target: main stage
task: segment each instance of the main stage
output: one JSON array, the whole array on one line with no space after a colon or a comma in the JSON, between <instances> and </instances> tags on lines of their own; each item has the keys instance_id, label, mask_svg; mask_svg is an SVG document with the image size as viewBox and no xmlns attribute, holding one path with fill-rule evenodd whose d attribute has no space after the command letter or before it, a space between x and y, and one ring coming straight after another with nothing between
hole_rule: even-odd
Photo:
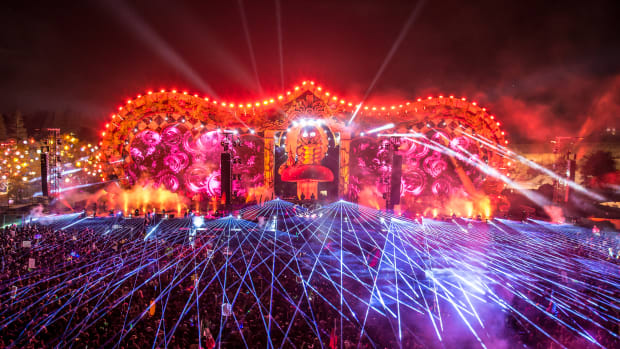
<instances>
[{"instance_id":1,"label":"main stage","mask_svg":"<svg viewBox=\"0 0 620 349\"><path fill-rule=\"evenodd\" d=\"M325 202L344 199L376 208L386 208L400 212L488 217L507 206L501 193L506 183L497 177L508 175L510 163L497 147L503 148L508 142L497 118L475 102L449 95L431 96L393 104L375 105L352 101L336 94L312 81L304 81L290 90L261 100L243 103L226 101L175 90L148 91L126 102L110 119L102 133L101 147L96 154L103 181L119 181L124 188L138 186L164 189L189 199L188 208L216 209L224 199L229 203L263 202L277 197L314 199ZM160 208L161 203L133 202L124 210ZM122 209L128 205L117 198L107 200Z\"/></svg>"}]
</instances>

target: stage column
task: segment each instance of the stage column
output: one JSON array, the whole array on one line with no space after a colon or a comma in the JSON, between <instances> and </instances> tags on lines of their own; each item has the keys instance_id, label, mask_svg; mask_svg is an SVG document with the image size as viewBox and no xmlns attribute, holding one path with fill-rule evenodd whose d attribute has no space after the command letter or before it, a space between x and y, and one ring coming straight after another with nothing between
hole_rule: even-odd
<instances>
[{"instance_id":1,"label":"stage column","mask_svg":"<svg viewBox=\"0 0 620 349\"><path fill-rule=\"evenodd\" d=\"M338 187L338 194L340 198L348 198L349 188L349 158L350 150L351 136L349 132L342 132L340 135L339 170Z\"/></svg>"},{"instance_id":2,"label":"stage column","mask_svg":"<svg viewBox=\"0 0 620 349\"><path fill-rule=\"evenodd\" d=\"M274 140L275 131L271 130L264 131L264 182L265 188L268 192L273 193L275 188L274 189L275 179L275 167L274 150L275 138Z\"/></svg>"}]
</instances>

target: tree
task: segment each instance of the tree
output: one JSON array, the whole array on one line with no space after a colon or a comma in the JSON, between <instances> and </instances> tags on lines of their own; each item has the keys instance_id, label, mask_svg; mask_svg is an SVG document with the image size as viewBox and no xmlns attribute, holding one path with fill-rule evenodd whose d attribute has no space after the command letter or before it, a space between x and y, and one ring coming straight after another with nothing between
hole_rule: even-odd
<instances>
[{"instance_id":1,"label":"tree","mask_svg":"<svg viewBox=\"0 0 620 349\"><path fill-rule=\"evenodd\" d=\"M25 195L27 190L26 186L24 182L20 180L20 178L13 177L9 179L8 194L8 199L13 199L15 203L21 202Z\"/></svg>"},{"instance_id":2,"label":"tree","mask_svg":"<svg viewBox=\"0 0 620 349\"><path fill-rule=\"evenodd\" d=\"M7 131L5 122L4 118L2 114L0 114L0 140L5 140L7 137Z\"/></svg>"},{"instance_id":3,"label":"tree","mask_svg":"<svg viewBox=\"0 0 620 349\"><path fill-rule=\"evenodd\" d=\"M599 150L590 154L585 158L582 166L581 167L581 172L587 183L600 183L603 177L607 174L615 172L616 170L615 160L611 152Z\"/></svg>"},{"instance_id":4,"label":"tree","mask_svg":"<svg viewBox=\"0 0 620 349\"><path fill-rule=\"evenodd\" d=\"M542 184L537 190L538 194L542 195L544 197L549 200L553 200L554 190L555 192L554 186L550 184Z\"/></svg>"},{"instance_id":5,"label":"tree","mask_svg":"<svg viewBox=\"0 0 620 349\"><path fill-rule=\"evenodd\" d=\"M19 109L16 113L15 120L16 129L15 130L15 135L18 140L23 140L28 138L26 137L28 137L26 128L24 127L24 123L22 115Z\"/></svg>"}]
</instances>

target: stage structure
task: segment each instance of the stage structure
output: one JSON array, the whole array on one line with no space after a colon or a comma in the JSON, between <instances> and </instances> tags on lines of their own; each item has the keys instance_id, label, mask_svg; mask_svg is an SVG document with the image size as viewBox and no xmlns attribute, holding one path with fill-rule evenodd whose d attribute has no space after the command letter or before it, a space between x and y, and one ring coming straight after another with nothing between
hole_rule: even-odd
<instances>
[{"instance_id":1,"label":"stage structure","mask_svg":"<svg viewBox=\"0 0 620 349\"><path fill-rule=\"evenodd\" d=\"M62 140L60 136L60 129L56 128L47 128L47 137L42 140L42 144L40 148L41 180L42 197L55 197L59 195L61 189L62 163L60 151Z\"/></svg>"},{"instance_id":2,"label":"stage structure","mask_svg":"<svg viewBox=\"0 0 620 349\"><path fill-rule=\"evenodd\" d=\"M232 158L232 196L238 201L264 201L274 197L328 200L342 198L377 208L396 205L397 209L413 212L449 206L455 197L476 202L482 195L490 201L490 207L497 201L504 184L487 176L475 164L487 165L504 174L508 171L507 164L489 145L505 146L508 142L498 120L485 109L470 101L452 96L433 96L392 105L378 106L355 103L333 93L311 81L306 81L279 95L251 102L219 100L175 90L150 91L129 100L111 118L102 134L101 151L98 158L103 166L104 180L118 179L125 187L146 182L197 199L217 200L220 196L221 179L220 166L222 152L229 152ZM226 150L222 149L232 133L234 145ZM484 214L487 209L473 207L474 213ZM451 150L453 155L438 150L439 145ZM395 158L401 164L399 169L392 168ZM391 185L400 178L400 186ZM392 192L400 187L398 196ZM402 174L394 179L394 172Z\"/></svg>"}]
</instances>

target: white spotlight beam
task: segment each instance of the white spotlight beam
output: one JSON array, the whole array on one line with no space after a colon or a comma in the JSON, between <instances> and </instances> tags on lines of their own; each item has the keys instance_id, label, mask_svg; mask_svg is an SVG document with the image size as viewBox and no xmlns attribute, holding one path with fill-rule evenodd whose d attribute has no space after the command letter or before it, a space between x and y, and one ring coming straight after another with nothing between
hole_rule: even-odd
<instances>
[{"instance_id":1,"label":"white spotlight beam","mask_svg":"<svg viewBox=\"0 0 620 349\"><path fill-rule=\"evenodd\" d=\"M386 130L391 129L395 127L395 124L391 123L384 125L370 130L366 131L366 134L370 134Z\"/></svg>"}]
</instances>

